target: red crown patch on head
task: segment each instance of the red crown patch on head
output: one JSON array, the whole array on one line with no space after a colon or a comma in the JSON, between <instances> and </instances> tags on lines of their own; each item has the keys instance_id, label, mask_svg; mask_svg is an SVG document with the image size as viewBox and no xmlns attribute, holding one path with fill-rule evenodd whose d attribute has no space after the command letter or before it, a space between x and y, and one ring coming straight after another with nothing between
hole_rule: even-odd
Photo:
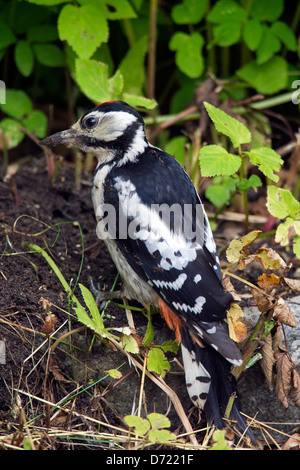
<instances>
[{"instance_id":1,"label":"red crown patch on head","mask_svg":"<svg viewBox=\"0 0 300 470\"><path fill-rule=\"evenodd\" d=\"M111 103L115 103L119 101L115 100L114 101L110 101L104 102L96 106L97 107L101 107L103 105Z\"/></svg>"}]
</instances>

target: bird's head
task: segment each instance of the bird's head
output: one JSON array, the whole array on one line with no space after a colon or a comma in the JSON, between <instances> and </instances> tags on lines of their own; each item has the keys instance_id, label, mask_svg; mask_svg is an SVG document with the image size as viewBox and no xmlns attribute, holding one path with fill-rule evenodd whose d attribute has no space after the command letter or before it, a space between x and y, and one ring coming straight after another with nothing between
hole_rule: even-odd
<instances>
[{"instance_id":1,"label":"bird's head","mask_svg":"<svg viewBox=\"0 0 300 470\"><path fill-rule=\"evenodd\" d=\"M121 101L107 102L93 108L87 112L73 125L68 129L54 134L40 141L41 145L52 147L60 145L64 145L78 148L84 152L89 152L93 154L100 160L108 160L117 159L125 162L129 160L134 160L139 153L143 152L148 144L145 133L144 123L140 115L136 110L126 103Z\"/></svg>"}]
</instances>

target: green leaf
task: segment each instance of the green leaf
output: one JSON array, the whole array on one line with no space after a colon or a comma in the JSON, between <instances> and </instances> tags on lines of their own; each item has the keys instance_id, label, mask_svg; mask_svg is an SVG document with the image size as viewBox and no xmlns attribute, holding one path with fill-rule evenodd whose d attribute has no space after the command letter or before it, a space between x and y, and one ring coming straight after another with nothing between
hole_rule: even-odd
<instances>
[{"instance_id":1,"label":"green leaf","mask_svg":"<svg viewBox=\"0 0 300 470\"><path fill-rule=\"evenodd\" d=\"M165 376L166 372L170 370L170 364L166 358L165 354L164 353L161 349L157 347L152 347L154 348L151 348L148 355L147 368L150 372L154 372L162 376L163 377Z\"/></svg>"},{"instance_id":2,"label":"green leaf","mask_svg":"<svg viewBox=\"0 0 300 470\"><path fill-rule=\"evenodd\" d=\"M92 293L83 285L79 283L79 286L85 303L93 319L96 326L99 330L103 330L104 328L104 324L98 308L94 297Z\"/></svg>"},{"instance_id":3,"label":"green leaf","mask_svg":"<svg viewBox=\"0 0 300 470\"><path fill-rule=\"evenodd\" d=\"M205 102L204 105L218 132L220 132L230 138L235 149L242 144L249 143L251 140L251 133L241 122L234 118L230 116L222 110L217 108L209 103ZM222 174L221 172L217 174Z\"/></svg>"},{"instance_id":4,"label":"green leaf","mask_svg":"<svg viewBox=\"0 0 300 470\"><path fill-rule=\"evenodd\" d=\"M35 44L33 46L34 52L38 62L43 65L50 67L61 67L65 65L65 60L64 55L61 49L57 46L53 44Z\"/></svg>"},{"instance_id":5,"label":"green leaf","mask_svg":"<svg viewBox=\"0 0 300 470\"><path fill-rule=\"evenodd\" d=\"M175 340L168 340L164 342L163 342L161 346L160 346L164 352L171 352L175 354L177 354L179 346L178 342Z\"/></svg>"},{"instance_id":6,"label":"green leaf","mask_svg":"<svg viewBox=\"0 0 300 470\"><path fill-rule=\"evenodd\" d=\"M0 21L0 49L3 49L12 44L16 42L16 38L15 36L7 25L1 20Z\"/></svg>"},{"instance_id":7,"label":"green leaf","mask_svg":"<svg viewBox=\"0 0 300 470\"><path fill-rule=\"evenodd\" d=\"M247 191L251 188L256 188L260 186L262 186L262 182L258 175L252 174L248 179L246 178L241 178L237 186L240 191Z\"/></svg>"},{"instance_id":8,"label":"green leaf","mask_svg":"<svg viewBox=\"0 0 300 470\"><path fill-rule=\"evenodd\" d=\"M60 13L58 20L58 26L59 36L61 40L66 40L80 58L89 59L102 42L107 42L109 32L107 23L105 6L100 3L97 5L86 5L79 7L72 5L68 5L64 6Z\"/></svg>"},{"instance_id":9,"label":"green leaf","mask_svg":"<svg viewBox=\"0 0 300 470\"><path fill-rule=\"evenodd\" d=\"M296 256L300 259L300 236L296 236L295 238L294 236L293 243L293 250Z\"/></svg>"},{"instance_id":10,"label":"green leaf","mask_svg":"<svg viewBox=\"0 0 300 470\"><path fill-rule=\"evenodd\" d=\"M284 8L284 0L253 0L251 4L250 13L251 17L260 21L265 21L274 22L280 17L283 12Z\"/></svg>"},{"instance_id":11,"label":"green leaf","mask_svg":"<svg viewBox=\"0 0 300 470\"><path fill-rule=\"evenodd\" d=\"M139 346L137 341L130 331L130 334L121 333L121 342L123 349L130 353L134 354L138 354L139 352Z\"/></svg>"},{"instance_id":12,"label":"green leaf","mask_svg":"<svg viewBox=\"0 0 300 470\"><path fill-rule=\"evenodd\" d=\"M279 180L279 176L274 174L274 171L278 172L281 168L283 161L279 154L276 153L273 149L266 147L261 147L259 148L255 148L248 152L244 153L249 156L250 162L254 165L258 166L259 170L267 177L276 182Z\"/></svg>"},{"instance_id":13,"label":"green leaf","mask_svg":"<svg viewBox=\"0 0 300 470\"><path fill-rule=\"evenodd\" d=\"M201 0L201 2L198 0L184 0L183 2L173 7L171 14L173 21L178 24L195 24L199 23L204 16L208 5L208 0Z\"/></svg>"},{"instance_id":14,"label":"green leaf","mask_svg":"<svg viewBox=\"0 0 300 470\"><path fill-rule=\"evenodd\" d=\"M275 241L276 243L280 243L282 246L286 246L289 242L290 238L290 234L293 228L294 223L295 221L291 217L287 217L285 221L278 225L277 230L276 228Z\"/></svg>"},{"instance_id":15,"label":"green leaf","mask_svg":"<svg viewBox=\"0 0 300 470\"><path fill-rule=\"evenodd\" d=\"M232 175L238 171L241 165L242 161L240 156L228 153L226 149L220 146L214 145L208 145L201 148L199 155L199 159L201 171L201 175L204 177L210 177L218 175Z\"/></svg>"},{"instance_id":16,"label":"green leaf","mask_svg":"<svg viewBox=\"0 0 300 470\"><path fill-rule=\"evenodd\" d=\"M212 41L209 46L216 44L222 47L230 46L237 43L240 39L241 35L242 23L235 21L225 22L220 24L213 27L213 31L214 37Z\"/></svg>"},{"instance_id":17,"label":"green leaf","mask_svg":"<svg viewBox=\"0 0 300 470\"><path fill-rule=\"evenodd\" d=\"M218 0L215 4L207 16L208 20L214 23L230 23L231 21L235 22L236 21L241 23L246 20L247 16L246 10L239 6L236 1L230 0Z\"/></svg>"},{"instance_id":18,"label":"green leaf","mask_svg":"<svg viewBox=\"0 0 300 470\"><path fill-rule=\"evenodd\" d=\"M218 430L214 431L212 439L213 439L213 443L210 449L211 450L231 450L228 441L225 436L225 431L223 430Z\"/></svg>"},{"instance_id":19,"label":"green leaf","mask_svg":"<svg viewBox=\"0 0 300 470\"><path fill-rule=\"evenodd\" d=\"M292 51L296 51L297 47L297 41L294 33L289 26L285 23L281 21L277 21L271 25L271 30L276 37L284 44L286 48Z\"/></svg>"},{"instance_id":20,"label":"green leaf","mask_svg":"<svg viewBox=\"0 0 300 470\"><path fill-rule=\"evenodd\" d=\"M120 64L118 70L122 74L124 82L124 92L137 95L141 94L145 79L145 68L144 66L145 58L148 48L148 36L144 36L136 42L127 52Z\"/></svg>"},{"instance_id":21,"label":"green leaf","mask_svg":"<svg viewBox=\"0 0 300 470\"><path fill-rule=\"evenodd\" d=\"M46 114L39 110L33 110L22 122L24 126L27 129L31 132L35 134L37 137L42 138L46 136L47 128L47 122L48 122Z\"/></svg>"},{"instance_id":22,"label":"green leaf","mask_svg":"<svg viewBox=\"0 0 300 470\"><path fill-rule=\"evenodd\" d=\"M185 147L187 142L187 138L184 136L178 136L169 140L165 146L164 151L175 157L178 162L183 166L184 164L185 151Z\"/></svg>"},{"instance_id":23,"label":"green leaf","mask_svg":"<svg viewBox=\"0 0 300 470\"><path fill-rule=\"evenodd\" d=\"M136 18L137 16L129 1L127 0L105 0L105 4L109 6L108 11L107 18L111 20L130 19ZM96 0L97 4L100 0Z\"/></svg>"},{"instance_id":24,"label":"green leaf","mask_svg":"<svg viewBox=\"0 0 300 470\"><path fill-rule=\"evenodd\" d=\"M34 62L34 55L31 47L29 43L25 41L21 40L16 44L16 46L14 52L14 58L18 69L23 76L28 77L31 73L33 68Z\"/></svg>"},{"instance_id":25,"label":"green leaf","mask_svg":"<svg viewBox=\"0 0 300 470\"><path fill-rule=\"evenodd\" d=\"M129 104L134 107L139 107L149 109L153 109L157 106L157 102L153 99L149 99L145 97L136 95L134 95L127 93L123 93L122 98L125 101Z\"/></svg>"},{"instance_id":26,"label":"green leaf","mask_svg":"<svg viewBox=\"0 0 300 470\"><path fill-rule=\"evenodd\" d=\"M293 219L300 219L300 204L289 190L276 187L277 186L269 185L267 191L267 207L269 212L275 217L279 219L283 219L289 216Z\"/></svg>"},{"instance_id":27,"label":"green leaf","mask_svg":"<svg viewBox=\"0 0 300 470\"><path fill-rule=\"evenodd\" d=\"M204 63L202 53L202 48L204 44L204 40L201 34L195 32L190 35L182 32L176 32L172 37L169 46L171 50L176 51L175 60L178 67L184 74L191 78L197 78L201 76L204 70Z\"/></svg>"},{"instance_id":28,"label":"green leaf","mask_svg":"<svg viewBox=\"0 0 300 470\"><path fill-rule=\"evenodd\" d=\"M249 19L245 24L243 31L243 38L246 44L251 51L253 51L257 49L260 43L262 35L262 31L263 29L261 23L257 20L253 19L253 20Z\"/></svg>"},{"instance_id":29,"label":"green leaf","mask_svg":"<svg viewBox=\"0 0 300 470\"><path fill-rule=\"evenodd\" d=\"M20 90L14 90L6 90L6 103L0 105L0 108L7 114L12 117L17 119L21 119L32 111L32 103L29 97L24 91Z\"/></svg>"},{"instance_id":30,"label":"green leaf","mask_svg":"<svg viewBox=\"0 0 300 470\"><path fill-rule=\"evenodd\" d=\"M3 148L10 149L15 147L24 139L24 134L20 130L20 123L14 120L9 118L4 118L0 123L0 148L3 149ZM5 137L5 145L3 145L3 140Z\"/></svg>"},{"instance_id":31,"label":"green leaf","mask_svg":"<svg viewBox=\"0 0 300 470\"><path fill-rule=\"evenodd\" d=\"M37 5L53 6L56 5L63 3L66 3L71 1L73 0L27 0L28 2L33 3Z\"/></svg>"},{"instance_id":32,"label":"green leaf","mask_svg":"<svg viewBox=\"0 0 300 470\"><path fill-rule=\"evenodd\" d=\"M75 74L76 80L84 94L92 101L96 103L99 103L111 100L112 96L109 89L108 74L108 66L105 64L94 60L84 59L77 58L75 62Z\"/></svg>"},{"instance_id":33,"label":"green leaf","mask_svg":"<svg viewBox=\"0 0 300 470\"><path fill-rule=\"evenodd\" d=\"M257 59L256 61L258 65L265 63L281 49L281 44L270 28L265 25L263 25L261 41L256 51L257 55Z\"/></svg>"},{"instance_id":34,"label":"green leaf","mask_svg":"<svg viewBox=\"0 0 300 470\"><path fill-rule=\"evenodd\" d=\"M281 57L275 56L266 62L260 65L253 61L250 62L238 70L237 70L236 74L247 83L254 88L260 93L268 95L275 93L286 87L287 81L287 62Z\"/></svg>"},{"instance_id":35,"label":"green leaf","mask_svg":"<svg viewBox=\"0 0 300 470\"><path fill-rule=\"evenodd\" d=\"M218 176L213 179L213 183L207 188L205 192L205 196L217 207L221 207L230 200L231 193L236 190L237 180L236 178L228 176L223 177Z\"/></svg>"},{"instance_id":36,"label":"green leaf","mask_svg":"<svg viewBox=\"0 0 300 470\"><path fill-rule=\"evenodd\" d=\"M128 415L124 417L125 424L126 423L129 427L133 427L137 433L143 436L150 430L150 424L148 420L140 417L131 415Z\"/></svg>"},{"instance_id":37,"label":"green leaf","mask_svg":"<svg viewBox=\"0 0 300 470\"><path fill-rule=\"evenodd\" d=\"M147 321L148 319L147 325L147 329L145 335L143 339L143 344L146 346L150 344L153 341L154 337L154 328L153 328L151 312L149 310L147 313Z\"/></svg>"}]
</instances>

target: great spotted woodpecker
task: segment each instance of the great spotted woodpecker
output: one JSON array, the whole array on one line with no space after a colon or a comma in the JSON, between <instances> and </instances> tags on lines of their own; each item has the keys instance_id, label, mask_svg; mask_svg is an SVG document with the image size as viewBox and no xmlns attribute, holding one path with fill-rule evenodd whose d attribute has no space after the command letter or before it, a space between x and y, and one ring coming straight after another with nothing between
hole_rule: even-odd
<instances>
[{"instance_id":1,"label":"great spotted woodpecker","mask_svg":"<svg viewBox=\"0 0 300 470\"><path fill-rule=\"evenodd\" d=\"M219 262L214 240L204 208L190 178L174 157L148 143L143 120L138 112L129 105L120 101L102 103L87 112L70 128L46 138L40 143L51 147L63 144L94 154L98 160L93 181L92 197L97 223L97 233L105 242L112 258L124 282L125 296L137 300L148 309L150 303L160 310L168 326L175 331L176 338L181 344L187 390L192 402L204 411L208 422L220 428L224 427L224 413L230 397L236 393L236 384L231 372L232 365L240 366L242 362L240 350L229 336L225 317L233 297L223 289ZM239 410L238 400L234 400L230 417L236 420L242 428L246 427Z\"/></svg>"}]
</instances>

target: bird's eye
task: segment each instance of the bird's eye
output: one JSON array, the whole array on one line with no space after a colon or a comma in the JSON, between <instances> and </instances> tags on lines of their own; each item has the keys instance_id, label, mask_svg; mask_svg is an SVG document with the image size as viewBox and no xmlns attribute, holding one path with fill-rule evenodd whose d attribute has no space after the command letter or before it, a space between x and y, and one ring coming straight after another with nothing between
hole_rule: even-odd
<instances>
[{"instance_id":1,"label":"bird's eye","mask_svg":"<svg viewBox=\"0 0 300 470\"><path fill-rule=\"evenodd\" d=\"M96 117L89 117L85 119L83 123L83 127L88 128L86 129L91 129L96 126L96 125L98 121Z\"/></svg>"}]
</instances>

